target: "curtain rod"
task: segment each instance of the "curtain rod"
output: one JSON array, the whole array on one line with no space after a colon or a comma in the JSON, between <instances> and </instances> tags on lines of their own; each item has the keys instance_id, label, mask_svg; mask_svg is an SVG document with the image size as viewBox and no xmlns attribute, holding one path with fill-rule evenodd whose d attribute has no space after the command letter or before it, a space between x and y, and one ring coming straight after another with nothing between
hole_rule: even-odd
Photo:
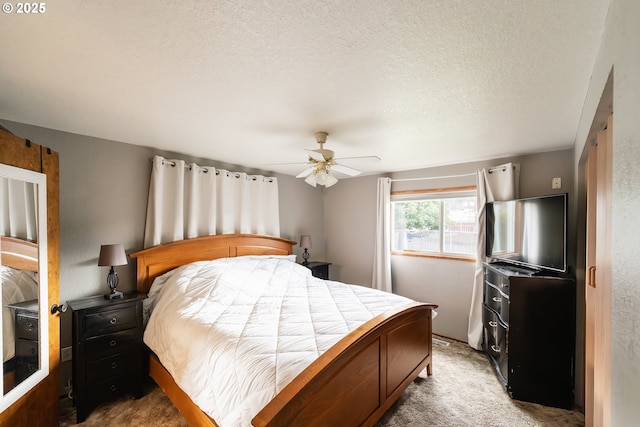
<instances>
[{"instance_id":1,"label":"curtain rod","mask_svg":"<svg viewBox=\"0 0 640 427\"><path fill-rule=\"evenodd\" d=\"M415 181L418 180L441 179L456 178L474 176L478 173L475 172L471 173L454 175L442 176L425 177L415 178L395 179L391 179L391 182ZM492 173L495 171L506 171L506 167L502 166L503 167L496 167L488 169L488 173Z\"/></svg>"},{"instance_id":2,"label":"curtain rod","mask_svg":"<svg viewBox=\"0 0 640 427\"><path fill-rule=\"evenodd\" d=\"M427 177L413 178L395 179L391 179L391 182L415 181L418 180L440 179L454 178L463 177L473 176L477 174L475 173L469 173L467 174L452 175L446 176L439 176Z\"/></svg>"},{"instance_id":3,"label":"curtain rod","mask_svg":"<svg viewBox=\"0 0 640 427\"><path fill-rule=\"evenodd\" d=\"M171 165L169 166L174 167L178 164L172 160L162 159L162 165ZM203 167L196 164L195 166L203 171L203 173L208 173L209 171L208 167ZM232 172L226 171L228 177L231 173L236 178L240 178L241 174L237 172ZM249 174L246 176L255 182L257 180L257 176ZM192 170L192 164L185 163L184 168L187 169ZM273 182L273 177L262 177L267 179L269 182ZM220 170L215 169L215 174L220 176ZM150 162L154 162L154 158L150 158Z\"/></svg>"}]
</instances>

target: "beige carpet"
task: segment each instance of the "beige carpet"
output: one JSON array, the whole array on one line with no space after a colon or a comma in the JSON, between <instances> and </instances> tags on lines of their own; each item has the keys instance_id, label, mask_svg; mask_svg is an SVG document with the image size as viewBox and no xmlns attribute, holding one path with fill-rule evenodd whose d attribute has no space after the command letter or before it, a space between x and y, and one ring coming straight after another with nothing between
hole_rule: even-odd
<instances>
[{"instance_id":1,"label":"beige carpet","mask_svg":"<svg viewBox=\"0 0 640 427\"><path fill-rule=\"evenodd\" d=\"M514 427L523 426L584 426L584 419L581 413L511 400L498 381L483 353L474 351L465 344L447 340L451 345L445 346L434 344L433 375L429 378L415 380L375 427L472 426ZM130 426L149 427L153 426L174 427L187 425L163 392L150 383L146 388L144 397L138 400L126 398L97 407L80 426L93 427ZM75 426L75 411L69 399L61 399L61 413L60 426Z\"/></svg>"}]
</instances>

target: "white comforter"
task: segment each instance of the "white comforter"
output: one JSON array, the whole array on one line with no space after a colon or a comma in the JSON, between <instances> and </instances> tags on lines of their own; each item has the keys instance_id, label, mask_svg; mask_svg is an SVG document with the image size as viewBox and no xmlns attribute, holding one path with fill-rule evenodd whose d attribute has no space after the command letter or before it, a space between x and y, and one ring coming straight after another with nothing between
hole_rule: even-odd
<instances>
[{"instance_id":1,"label":"white comforter","mask_svg":"<svg viewBox=\"0 0 640 427\"><path fill-rule=\"evenodd\" d=\"M348 333L370 319L394 306L412 302L407 298L355 285L350 285L314 278L308 269L294 262L295 256L260 257L250 256L199 262L180 267L156 279L145 302L145 309L151 312L143 340L156 354L178 384L200 408L223 426L249 426L252 418L285 386L317 357Z\"/></svg>"},{"instance_id":2,"label":"white comforter","mask_svg":"<svg viewBox=\"0 0 640 427\"><path fill-rule=\"evenodd\" d=\"M15 318L13 310L5 306L6 305L30 300L38 298L37 278L37 274L29 271L23 271L0 265L0 284L2 288L2 328L3 362L15 357Z\"/></svg>"}]
</instances>

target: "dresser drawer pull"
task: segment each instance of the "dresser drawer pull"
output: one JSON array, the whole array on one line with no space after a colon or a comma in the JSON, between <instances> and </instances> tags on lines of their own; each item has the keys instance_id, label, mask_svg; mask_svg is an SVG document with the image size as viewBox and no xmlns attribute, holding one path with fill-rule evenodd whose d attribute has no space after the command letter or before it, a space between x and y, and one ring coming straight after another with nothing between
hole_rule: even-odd
<instances>
[{"instance_id":1,"label":"dresser drawer pull","mask_svg":"<svg viewBox=\"0 0 640 427\"><path fill-rule=\"evenodd\" d=\"M116 369L118 365L116 362L112 362L111 367L112 369Z\"/></svg>"},{"instance_id":2,"label":"dresser drawer pull","mask_svg":"<svg viewBox=\"0 0 640 427\"><path fill-rule=\"evenodd\" d=\"M30 332L34 330L35 328L34 323L33 325L30 321L28 324L27 322L27 330Z\"/></svg>"},{"instance_id":3,"label":"dresser drawer pull","mask_svg":"<svg viewBox=\"0 0 640 427\"><path fill-rule=\"evenodd\" d=\"M36 355L37 353L37 349L35 347L31 347L29 351L30 351L31 355Z\"/></svg>"},{"instance_id":4,"label":"dresser drawer pull","mask_svg":"<svg viewBox=\"0 0 640 427\"><path fill-rule=\"evenodd\" d=\"M115 317L114 317L108 322L113 325L114 324L117 322L117 318Z\"/></svg>"},{"instance_id":5,"label":"dresser drawer pull","mask_svg":"<svg viewBox=\"0 0 640 427\"><path fill-rule=\"evenodd\" d=\"M489 326L494 327L492 328L497 328L498 323L495 321L489 321Z\"/></svg>"},{"instance_id":6,"label":"dresser drawer pull","mask_svg":"<svg viewBox=\"0 0 640 427\"><path fill-rule=\"evenodd\" d=\"M115 347L117 343L116 340L111 340L109 344L111 347Z\"/></svg>"},{"instance_id":7,"label":"dresser drawer pull","mask_svg":"<svg viewBox=\"0 0 640 427\"><path fill-rule=\"evenodd\" d=\"M502 300L502 298L494 296L492 299L494 302L501 302Z\"/></svg>"},{"instance_id":8,"label":"dresser drawer pull","mask_svg":"<svg viewBox=\"0 0 640 427\"><path fill-rule=\"evenodd\" d=\"M499 353L501 352L500 348L494 345L491 345L491 348L494 352Z\"/></svg>"},{"instance_id":9,"label":"dresser drawer pull","mask_svg":"<svg viewBox=\"0 0 640 427\"><path fill-rule=\"evenodd\" d=\"M110 387L110 390L113 392L115 392L117 388L118 387L114 384L113 383Z\"/></svg>"}]
</instances>

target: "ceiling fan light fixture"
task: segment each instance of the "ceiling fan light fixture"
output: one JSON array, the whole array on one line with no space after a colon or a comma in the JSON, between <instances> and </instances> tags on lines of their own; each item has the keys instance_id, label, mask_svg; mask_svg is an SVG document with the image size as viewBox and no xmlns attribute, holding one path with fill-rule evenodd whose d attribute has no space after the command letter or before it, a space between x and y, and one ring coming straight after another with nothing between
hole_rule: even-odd
<instances>
[{"instance_id":1,"label":"ceiling fan light fixture","mask_svg":"<svg viewBox=\"0 0 640 427\"><path fill-rule=\"evenodd\" d=\"M325 187L329 187L333 185L339 181L332 175L327 172L326 175L325 183Z\"/></svg>"},{"instance_id":2,"label":"ceiling fan light fixture","mask_svg":"<svg viewBox=\"0 0 640 427\"><path fill-rule=\"evenodd\" d=\"M305 178L305 182L310 185L314 187L318 185L329 187L337 183L338 181L334 176L330 174L326 167L322 167L315 170Z\"/></svg>"},{"instance_id":3,"label":"ceiling fan light fixture","mask_svg":"<svg viewBox=\"0 0 640 427\"><path fill-rule=\"evenodd\" d=\"M317 182L316 175L315 173L311 173L305 178L305 182L310 185L314 187L316 187Z\"/></svg>"},{"instance_id":4,"label":"ceiling fan light fixture","mask_svg":"<svg viewBox=\"0 0 640 427\"><path fill-rule=\"evenodd\" d=\"M296 175L296 178L304 178L306 183L314 187L318 185L329 187L335 185L339 180L330 173L331 170L349 176L358 176L362 171L335 162L341 158L334 158L335 152L324 148L328 134L327 132L316 132L314 135L320 147L319 149L305 149L308 153L307 169ZM348 160L371 158L380 159L376 156L347 157L341 159Z\"/></svg>"}]
</instances>

